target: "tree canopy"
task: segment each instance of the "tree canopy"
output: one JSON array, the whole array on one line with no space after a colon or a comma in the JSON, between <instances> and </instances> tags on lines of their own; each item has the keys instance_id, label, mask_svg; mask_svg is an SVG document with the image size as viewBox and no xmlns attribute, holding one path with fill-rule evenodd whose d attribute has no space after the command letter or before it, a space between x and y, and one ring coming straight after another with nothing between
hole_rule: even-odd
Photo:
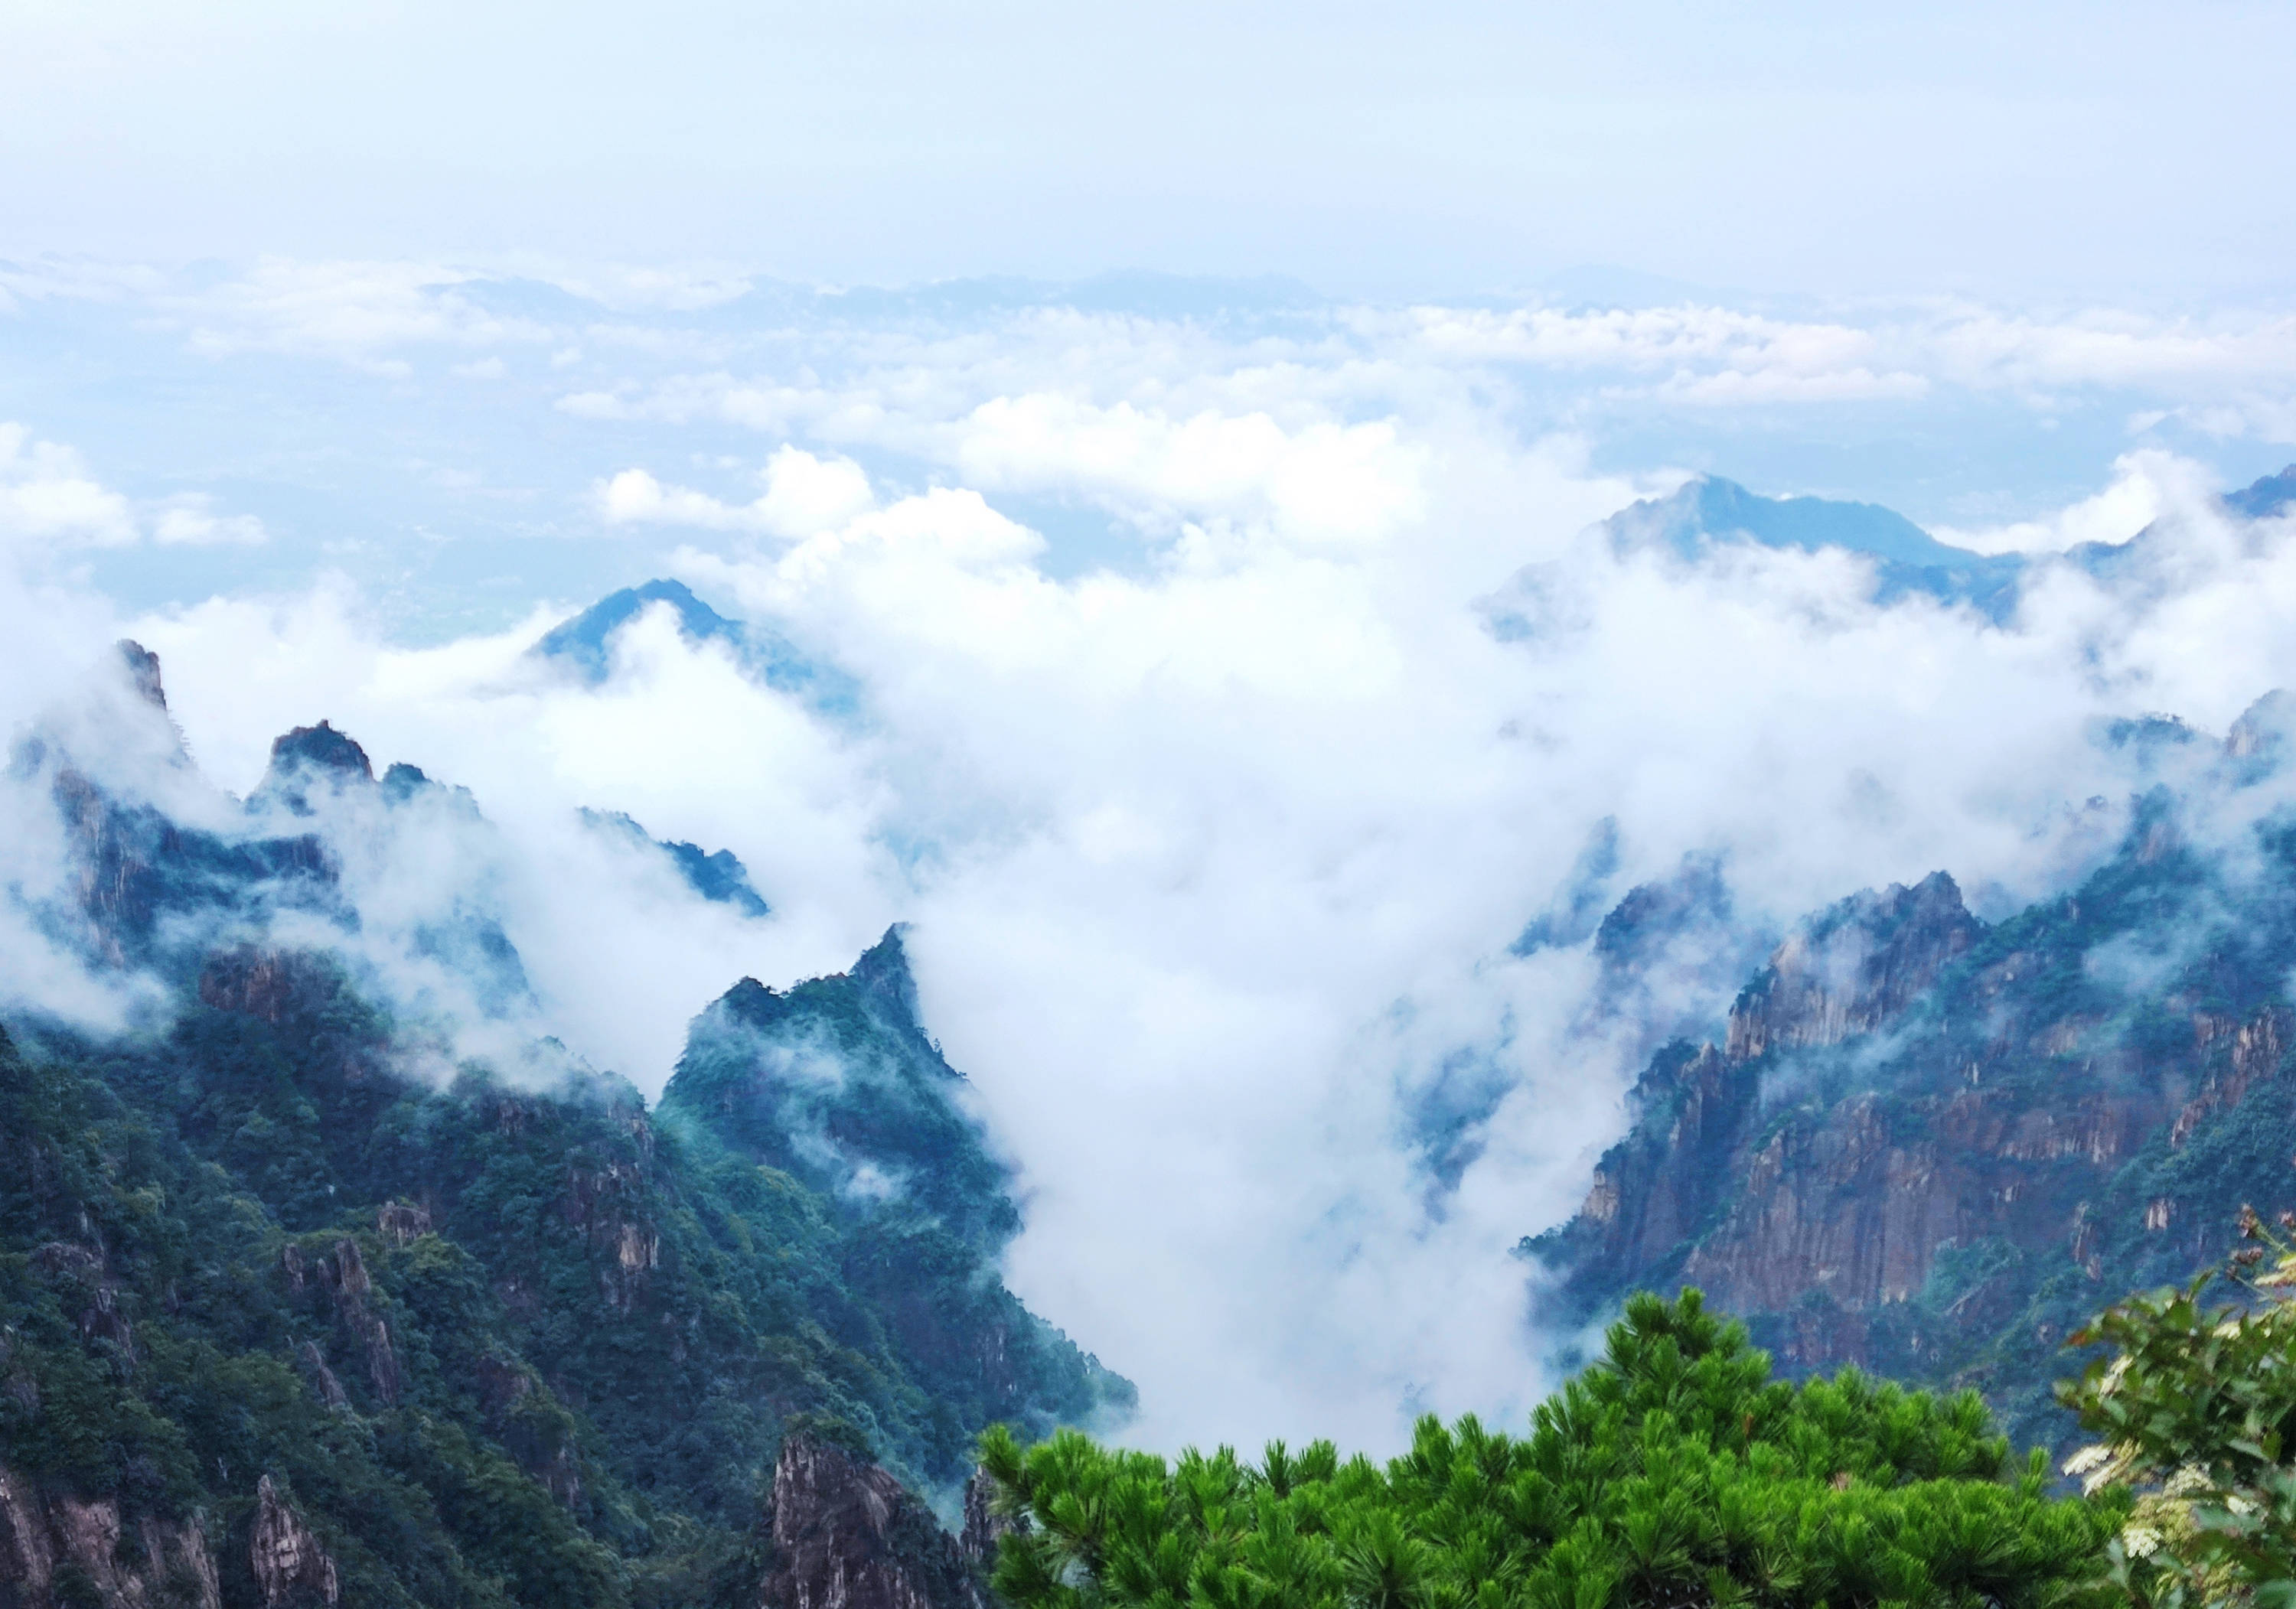
<instances>
[{"instance_id":1,"label":"tree canopy","mask_svg":"<svg viewBox=\"0 0 2296 1609\"><path fill-rule=\"evenodd\" d=\"M2054 1496L2044 1455L2015 1459L1978 1396L1909 1391L1845 1370L1829 1381L1780 1382L1740 1324L1718 1318L1688 1289L1672 1301L1639 1294L1608 1331L1605 1355L1535 1411L1528 1437L1497 1433L1474 1419L1419 1421L1411 1451L1382 1466L1320 1441L1297 1452L1275 1442L1254 1466L1226 1447L1178 1458L1106 1448L1072 1431L1025 1448L999 1428L983 1437L982 1461L1016 1530L1002 1541L994 1581L1013 1609L1604 1609L1629 1605L2068 1605L2112 1602L2097 1566L2128 1504Z\"/></svg>"}]
</instances>

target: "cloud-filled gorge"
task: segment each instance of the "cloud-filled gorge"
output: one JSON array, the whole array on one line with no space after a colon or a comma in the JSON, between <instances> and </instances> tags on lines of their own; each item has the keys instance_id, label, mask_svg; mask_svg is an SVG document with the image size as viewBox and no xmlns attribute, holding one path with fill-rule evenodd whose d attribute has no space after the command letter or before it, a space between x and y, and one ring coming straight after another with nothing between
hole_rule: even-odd
<instances>
[{"instance_id":1,"label":"cloud-filled gorge","mask_svg":"<svg viewBox=\"0 0 2296 1609\"><path fill-rule=\"evenodd\" d=\"M2160 411L2198 405L2193 370L2217 363L2256 434L2284 406L2255 377L2285 330L2111 331L1975 314L1865 329L1706 312L1349 314L1306 328L1029 309L1021 339L906 310L823 336L796 317L743 344L712 330L488 313L469 288L362 284L369 318L349 318L341 280L275 266L228 296L167 308L195 363L354 363L369 415L414 408L428 385L521 387L495 478L547 494L624 584L668 575L749 628L749 651L653 605L613 633L595 682L530 650L593 595L530 588L491 622L405 630L386 567L312 542L297 561L159 599L113 584L110 555L276 549L295 522L194 478L107 468L107 443L31 417L0 429L0 718L12 738L134 717L86 692L126 636L156 651L195 773L171 763L164 731L104 740L116 788L231 832L280 732L328 720L367 752L470 794L386 828L340 800L318 817L341 856L365 964L456 1053L508 1057L541 1034L657 1093L695 1014L744 974L775 984L843 969L891 923L906 921L926 1020L1021 1177L1027 1222L1007 1266L1016 1293L1141 1386L1143 1444L1322 1435L1390 1448L1417 1410L1516 1415L1549 1384L1513 1246L1575 1208L1657 1021L1713 1027L1742 977L1687 939L1647 976L1638 1013L1597 1010L1590 921L1636 886L1712 865L1744 933L1768 933L1855 889L1949 870L1983 915L2062 887L2116 844L2140 775L2108 722L2158 710L2218 732L2267 689L2296 682L2296 529L2226 508L2214 471L2157 443L2106 459L2068 507L1948 540L2034 554L2002 618L1912 591L1878 599L1874 562L1840 549L1620 543L1597 522L1685 478L1664 458L1617 473L1589 437L1628 383L1654 408L1800 401L1898 406L1946 391L2155 385ZM20 766L4 796L4 993L12 1002L123 1028L153 1006L132 982L87 973L26 913L55 894L61 828L43 775ZM426 939L459 908L500 922L531 994L492 1028ZM700 897L660 854L581 813L625 813L652 838L736 854L770 916ZM2150 526L2141 553L2115 568L2053 555ZM635 352L625 372L584 376L600 349ZM15 277L18 311L62 292Z\"/></svg>"}]
</instances>

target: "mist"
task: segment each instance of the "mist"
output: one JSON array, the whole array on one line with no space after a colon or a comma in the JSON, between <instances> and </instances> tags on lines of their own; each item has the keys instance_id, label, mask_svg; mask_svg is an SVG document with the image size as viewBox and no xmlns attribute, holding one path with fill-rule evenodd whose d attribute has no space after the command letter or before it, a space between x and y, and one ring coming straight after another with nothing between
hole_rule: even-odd
<instances>
[{"instance_id":1,"label":"mist","mask_svg":"<svg viewBox=\"0 0 2296 1609\"><path fill-rule=\"evenodd\" d=\"M52 364L60 415L0 428L0 725L12 743L45 731L109 788L216 833L318 832L357 919L282 907L242 936L335 948L438 1051L516 1064L544 1037L658 1095L696 1014L743 976L776 986L840 970L899 921L933 1033L1018 1174L1026 1222L1005 1270L1016 1294L1141 1386L1140 1444L1324 1436L1385 1450L1423 1409L1513 1420L1552 1384L1513 1246L1571 1213L1659 1037L1714 1032L1748 965L1804 914L1857 890L1948 870L1988 919L2069 886L2115 846L2148 762L2106 723L2157 710L2215 733L2296 671L2289 522L2235 518L2215 495L2286 451L2288 322L2267 312L2187 319L1930 303L1784 310L1702 302L1087 311L1080 296L975 287L849 298L750 281L607 273L552 285L409 264L272 262L203 276L55 261L0 271L17 330L62 328L233 404L275 380L283 409L160 419L106 410ZM1694 558L1611 542L1598 522L1708 468L1795 457L1817 440L1861 446L1765 491L1904 489L1941 539L2029 557L2019 608L2003 623L1915 594L1882 607L1861 558L1722 543ZM92 963L43 917L70 896L52 793L37 769L0 785L0 996L98 1032L145 1032L163 1003L148 979ZM615 633L596 685L532 655L545 633L610 589L659 575L676 577L853 696L825 700L650 608ZM393 805L351 786L284 814L259 797L275 738L322 720L440 786ZM742 860L769 917L702 899L649 844L596 829L586 810ZM1689 914L1624 976L1591 950L1595 921L1641 885L1676 890ZM160 654L172 726L117 682L118 637ZM481 989L441 934L507 938L520 976ZM2058 555L2145 529L2139 561L2097 573ZM2048 466L2005 482L1976 443L2001 434Z\"/></svg>"}]
</instances>

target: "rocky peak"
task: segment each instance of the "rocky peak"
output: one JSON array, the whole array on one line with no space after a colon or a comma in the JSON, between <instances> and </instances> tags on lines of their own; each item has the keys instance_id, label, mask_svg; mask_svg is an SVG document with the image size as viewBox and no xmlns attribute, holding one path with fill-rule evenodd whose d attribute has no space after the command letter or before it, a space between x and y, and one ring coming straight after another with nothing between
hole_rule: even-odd
<instances>
[{"instance_id":1,"label":"rocky peak","mask_svg":"<svg viewBox=\"0 0 2296 1609\"><path fill-rule=\"evenodd\" d=\"M115 645L127 673L131 687L143 699L165 713L168 707L158 656L132 640L122 639Z\"/></svg>"},{"instance_id":2,"label":"rocky peak","mask_svg":"<svg viewBox=\"0 0 2296 1609\"><path fill-rule=\"evenodd\" d=\"M264 1597L265 1609L315 1609L322 1604L331 1609L340 1602L340 1591L336 1567L314 1534L266 1474L258 1482L257 1511L250 1536L250 1564Z\"/></svg>"},{"instance_id":3,"label":"rocky peak","mask_svg":"<svg viewBox=\"0 0 2296 1609\"><path fill-rule=\"evenodd\" d=\"M906 924L890 926L879 942L857 960L849 976L873 998L890 1008L894 1021L921 1036L922 1033L917 992L903 940Z\"/></svg>"},{"instance_id":4,"label":"rocky peak","mask_svg":"<svg viewBox=\"0 0 2296 1609\"><path fill-rule=\"evenodd\" d=\"M1896 884L1877 894L1869 890L1842 901L1788 938L1772 955L1768 966L1740 996L1731 1009L1724 1053L1734 1061L1751 1059L1774 1048L1829 1046L1876 1026L1899 1013L1984 932L1984 925L1966 910L1954 878L1939 870L1911 888Z\"/></svg>"},{"instance_id":5,"label":"rocky peak","mask_svg":"<svg viewBox=\"0 0 2296 1609\"><path fill-rule=\"evenodd\" d=\"M929 1213L984 1254L1000 1250L1020 1226L1007 1166L990 1147L984 1127L964 1099L964 1077L946 1061L919 1020L915 987L897 927L845 973L800 982L784 992L745 978L697 1017L660 1107L665 1114L698 1121L736 1151L792 1174L859 1216L887 1205Z\"/></svg>"},{"instance_id":6,"label":"rocky peak","mask_svg":"<svg viewBox=\"0 0 2296 1609\"><path fill-rule=\"evenodd\" d=\"M985 1469L977 1467L964 1488L963 1525L957 1540L960 1550L967 1562L984 1580L996 1565L1001 1539L1009 1534L1026 1534L1031 1527L1025 1510L1014 1515L1002 1512L996 1501L996 1483Z\"/></svg>"},{"instance_id":7,"label":"rocky peak","mask_svg":"<svg viewBox=\"0 0 2296 1609\"><path fill-rule=\"evenodd\" d=\"M296 727L273 741L270 766L275 772L308 769L334 772L372 782L373 775L367 755L357 742L324 719L315 727Z\"/></svg>"},{"instance_id":8,"label":"rocky peak","mask_svg":"<svg viewBox=\"0 0 2296 1609\"><path fill-rule=\"evenodd\" d=\"M2252 780L2276 769L2287 749L2292 725L2296 725L2296 702L2284 690L2273 689L2259 698L2230 725L2224 742L2224 755L2243 778Z\"/></svg>"},{"instance_id":9,"label":"rocky peak","mask_svg":"<svg viewBox=\"0 0 2296 1609\"><path fill-rule=\"evenodd\" d=\"M766 1609L982 1609L984 1602L956 1541L942 1531L928 1508L888 1472L859 1453L802 1431L786 1438L775 1468L770 1524L773 1561L758 1602Z\"/></svg>"},{"instance_id":10,"label":"rocky peak","mask_svg":"<svg viewBox=\"0 0 2296 1609\"><path fill-rule=\"evenodd\" d=\"M369 757L357 742L324 719L316 726L294 728L274 740L267 770L253 797L258 800L275 801L296 815L310 815L309 791L316 785L337 790L348 787L373 787L375 780Z\"/></svg>"},{"instance_id":11,"label":"rocky peak","mask_svg":"<svg viewBox=\"0 0 2296 1609\"><path fill-rule=\"evenodd\" d=\"M586 683L594 686L607 680L611 669L611 641L617 633L649 608L660 607L669 609L683 637L690 642L724 641L739 649L745 641L742 625L718 614L679 581L658 579L616 592L578 616L559 625L539 640L529 652L536 659L568 667Z\"/></svg>"}]
</instances>

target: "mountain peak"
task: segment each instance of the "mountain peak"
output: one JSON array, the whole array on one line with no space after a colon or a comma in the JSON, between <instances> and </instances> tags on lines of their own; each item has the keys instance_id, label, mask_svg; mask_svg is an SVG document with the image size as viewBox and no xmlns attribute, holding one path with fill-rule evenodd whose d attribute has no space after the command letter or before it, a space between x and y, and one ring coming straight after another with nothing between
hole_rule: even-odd
<instances>
[{"instance_id":1,"label":"mountain peak","mask_svg":"<svg viewBox=\"0 0 2296 1609\"><path fill-rule=\"evenodd\" d=\"M692 641L725 641L738 647L745 638L741 624L718 614L680 582L659 577L614 592L548 633L529 651L534 657L567 665L591 686L604 681L611 671L610 641L614 633L649 607L660 604L674 611L681 634Z\"/></svg>"},{"instance_id":2,"label":"mountain peak","mask_svg":"<svg viewBox=\"0 0 2296 1609\"><path fill-rule=\"evenodd\" d=\"M1646 510L1642 527L1690 557L1704 541L1749 540L1766 546L1815 551L1830 546L1865 553L1898 563L1959 571L1987 567L1988 557L1938 542L1914 522L1883 505L1811 495L1768 497L1724 478L1702 474L1669 498L1637 503L1628 514Z\"/></svg>"},{"instance_id":3,"label":"mountain peak","mask_svg":"<svg viewBox=\"0 0 2296 1609\"><path fill-rule=\"evenodd\" d=\"M903 939L907 924L896 923L890 927L878 943L858 958L850 973L854 980L873 994L893 1007L906 1025L921 1032L921 1017L916 987Z\"/></svg>"},{"instance_id":4,"label":"mountain peak","mask_svg":"<svg viewBox=\"0 0 2296 1609\"><path fill-rule=\"evenodd\" d=\"M333 789L375 785L368 755L357 742L324 719L317 725L294 728L274 740L268 768L250 802L276 802L296 815L310 814L308 788L316 782Z\"/></svg>"},{"instance_id":5,"label":"mountain peak","mask_svg":"<svg viewBox=\"0 0 2296 1609\"><path fill-rule=\"evenodd\" d=\"M275 739L269 763L274 772L313 769L373 781L371 762L363 747L355 740L324 719L315 726L298 727Z\"/></svg>"},{"instance_id":6,"label":"mountain peak","mask_svg":"<svg viewBox=\"0 0 2296 1609\"><path fill-rule=\"evenodd\" d=\"M706 852L692 841L656 839L627 813L594 810L585 807L578 813L584 825L632 847L666 854L688 887L705 900L727 905L749 918L762 918L770 914L770 906L757 892L742 861L729 849Z\"/></svg>"},{"instance_id":7,"label":"mountain peak","mask_svg":"<svg viewBox=\"0 0 2296 1609\"><path fill-rule=\"evenodd\" d=\"M164 712L168 707L158 656L133 640L122 639L115 645L126 669L134 690L146 701Z\"/></svg>"},{"instance_id":8,"label":"mountain peak","mask_svg":"<svg viewBox=\"0 0 2296 1609\"><path fill-rule=\"evenodd\" d=\"M1866 555L1877 561L1875 600L1886 604L1914 592L1947 602L1970 604L1999 621L2013 608L2024 560L2015 554L1986 555L1939 542L1908 519L1882 505L1814 496L1768 497L1721 477L1702 474L1668 497L1640 501L1603 524L1613 545L1621 550L1659 546L1693 562L1718 544L1740 543L1815 552L1829 548Z\"/></svg>"}]
</instances>

